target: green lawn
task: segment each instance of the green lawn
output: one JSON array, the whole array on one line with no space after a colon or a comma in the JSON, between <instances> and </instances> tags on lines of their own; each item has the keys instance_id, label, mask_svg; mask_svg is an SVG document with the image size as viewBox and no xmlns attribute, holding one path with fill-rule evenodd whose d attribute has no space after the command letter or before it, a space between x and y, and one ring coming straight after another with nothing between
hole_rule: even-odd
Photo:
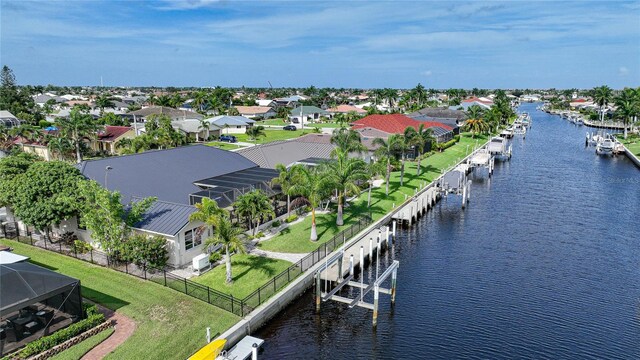
<instances>
[{"instance_id":1,"label":"green lawn","mask_svg":"<svg viewBox=\"0 0 640 360\"><path fill-rule=\"evenodd\" d=\"M239 317L216 307L163 286L131 276L55 253L10 240L0 240L0 244L14 248L16 253L30 257L32 262L81 280L83 296L134 319L137 324L137 328L133 335L113 352L106 359L138 359L142 360L155 359L185 359L206 344L205 333L206 327L211 327L212 334L221 333L238 321Z\"/></svg>"},{"instance_id":2,"label":"green lawn","mask_svg":"<svg viewBox=\"0 0 640 360\"><path fill-rule=\"evenodd\" d=\"M283 260L250 255L239 254L231 256L233 283L226 285L226 267L224 263L201 276L191 278L191 280L210 287L224 293L231 294L237 298L244 298L266 283L276 275L287 269L293 263Z\"/></svg>"},{"instance_id":3,"label":"green lawn","mask_svg":"<svg viewBox=\"0 0 640 360\"><path fill-rule=\"evenodd\" d=\"M96 346L106 339L115 331L114 328L109 328L97 334L92 336L64 351L50 358L52 360L77 360L81 359L84 355Z\"/></svg>"},{"instance_id":4,"label":"green lawn","mask_svg":"<svg viewBox=\"0 0 640 360\"><path fill-rule=\"evenodd\" d=\"M627 139L623 139L623 135L621 135L617 137L619 141L625 145L634 155L639 156L640 156L640 136L638 135L628 135Z\"/></svg>"},{"instance_id":5,"label":"green lawn","mask_svg":"<svg viewBox=\"0 0 640 360\"><path fill-rule=\"evenodd\" d=\"M284 122L281 118L277 118L275 119L270 119L262 121L258 121L257 120L256 125L272 126L284 126L289 124L289 122ZM330 128L336 128L340 126L336 123L330 122L332 123L316 123L310 124L307 126L311 127ZM307 127L306 123L304 127Z\"/></svg>"},{"instance_id":6,"label":"green lawn","mask_svg":"<svg viewBox=\"0 0 640 360\"><path fill-rule=\"evenodd\" d=\"M233 150L241 148L245 148L245 146L229 143L225 142L214 141L206 143L206 145L219 148L225 150Z\"/></svg>"},{"instance_id":7,"label":"green lawn","mask_svg":"<svg viewBox=\"0 0 640 360\"><path fill-rule=\"evenodd\" d=\"M275 141L282 140L286 140L298 137L312 132L311 130L307 130L303 131L302 130L290 131L278 129L272 129L266 128L265 131L266 136L261 137L257 140L250 140L246 134L231 134L237 137L237 141L258 144L262 144Z\"/></svg>"},{"instance_id":8,"label":"green lawn","mask_svg":"<svg viewBox=\"0 0 640 360\"><path fill-rule=\"evenodd\" d=\"M367 207L367 191L360 195L358 199L345 209L344 214L345 225L341 227L335 225L336 216L335 212L318 215L316 220L318 236L318 242L311 242L309 238L311 226L311 217L304 218L305 220L286 229L272 239L260 243L259 247L268 251L299 253L307 253L313 251L321 244L329 240L334 235L357 220L360 214L371 212L374 221L384 216L393 208L393 204L398 205L405 200L405 194L409 196L413 195L415 190L423 183L429 183L439 176L442 170L452 166L467 155L467 151L471 152L476 143L483 144L486 140L487 136L477 136L475 140L468 136L462 136L460 142L441 153L435 153L421 162L421 176L416 176L417 162L407 162L405 166L405 178L404 185L400 188L400 172L396 171L391 174L389 196L385 196L385 188L384 184L379 188L373 189L372 194L371 207Z\"/></svg>"}]
</instances>

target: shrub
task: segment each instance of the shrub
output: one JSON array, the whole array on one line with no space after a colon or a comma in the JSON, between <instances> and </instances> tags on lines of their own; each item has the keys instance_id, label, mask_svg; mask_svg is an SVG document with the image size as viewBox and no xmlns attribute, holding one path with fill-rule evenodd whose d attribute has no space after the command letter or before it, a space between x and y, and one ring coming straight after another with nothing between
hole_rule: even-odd
<instances>
[{"instance_id":1,"label":"shrub","mask_svg":"<svg viewBox=\"0 0 640 360\"><path fill-rule=\"evenodd\" d=\"M265 234L261 231L257 233L254 238L261 238L265 236Z\"/></svg>"},{"instance_id":2,"label":"shrub","mask_svg":"<svg viewBox=\"0 0 640 360\"><path fill-rule=\"evenodd\" d=\"M40 120L39 123L38 123L41 128L46 128L52 125L53 124L45 120Z\"/></svg>"},{"instance_id":3,"label":"shrub","mask_svg":"<svg viewBox=\"0 0 640 360\"><path fill-rule=\"evenodd\" d=\"M460 139L460 135L458 134L453 136L455 137L454 138L457 143Z\"/></svg>"},{"instance_id":4,"label":"shrub","mask_svg":"<svg viewBox=\"0 0 640 360\"><path fill-rule=\"evenodd\" d=\"M79 321L71 325L52 334L33 341L30 343L23 349L11 357L13 359L25 359L50 349L104 322L105 318L104 314L100 313L95 305L83 303L83 308L87 314L87 318Z\"/></svg>"},{"instance_id":5,"label":"shrub","mask_svg":"<svg viewBox=\"0 0 640 360\"><path fill-rule=\"evenodd\" d=\"M271 227L279 227L281 224L282 223L278 220L274 221L273 221L271 225L273 226Z\"/></svg>"},{"instance_id":6,"label":"shrub","mask_svg":"<svg viewBox=\"0 0 640 360\"><path fill-rule=\"evenodd\" d=\"M294 214L286 218L285 222L288 223L290 223L296 221L298 218L298 216Z\"/></svg>"},{"instance_id":7,"label":"shrub","mask_svg":"<svg viewBox=\"0 0 640 360\"><path fill-rule=\"evenodd\" d=\"M221 260L222 259L222 255L218 252L214 252L209 255L209 261L212 263L214 263Z\"/></svg>"},{"instance_id":8,"label":"shrub","mask_svg":"<svg viewBox=\"0 0 640 360\"><path fill-rule=\"evenodd\" d=\"M75 252L79 254L84 254L92 250L92 246L89 244L81 240L75 240L72 245L74 249Z\"/></svg>"}]
</instances>

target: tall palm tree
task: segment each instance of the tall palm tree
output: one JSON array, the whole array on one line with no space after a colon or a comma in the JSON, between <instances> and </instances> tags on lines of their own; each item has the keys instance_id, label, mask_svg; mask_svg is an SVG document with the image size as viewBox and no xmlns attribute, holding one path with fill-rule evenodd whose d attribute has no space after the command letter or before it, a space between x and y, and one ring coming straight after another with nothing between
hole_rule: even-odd
<instances>
[{"instance_id":1,"label":"tall palm tree","mask_svg":"<svg viewBox=\"0 0 640 360\"><path fill-rule=\"evenodd\" d=\"M421 123L417 131L412 127L408 127L405 131L405 139L409 146L414 146L417 151L417 170L416 175L419 176L421 168L421 158L428 143L429 144L434 144L436 140L433 134L433 130L430 128L426 128Z\"/></svg>"},{"instance_id":2,"label":"tall palm tree","mask_svg":"<svg viewBox=\"0 0 640 360\"><path fill-rule=\"evenodd\" d=\"M58 125L62 136L67 137L73 144L75 148L76 158L77 163L82 162L82 155L81 151L84 139L95 135L98 126L95 124L91 115L77 108L72 109L69 117L58 120Z\"/></svg>"},{"instance_id":3,"label":"tall palm tree","mask_svg":"<svg viewBox=\"0 0 640 360\"><path fill-rule=\"evenodd\" d=\"M399 146L403 141L402 137L397 134L393 134L386 140L379 138L374 139L373 144L378 146L376 153L377 157L386 159L386 174L385 178L386 186L386 195L388 196L389 192L389 188L390 176L392 168L392 159L395 155Z\"/></svg>"},{"instance_id":4,"label":"tall palm tree","mask_svg":"<svg viewBox=\"0 0 640 360\"><path fill-rule=\"evenodd\" d=\"M48 138L47 142L47 146L48 150L57 155L58 159L63 160L67 157L68 154L73 153L74 149L73 143L67 138L58 136L53 136Z\"/></svg>"},{"instance_id":5,"label":"tall palm tree","mask_svg":"<svg viewBox=\"0 0 640 360\"><path fill-rule=\"evenodd\" d=\"M189 221L200 221L211 227L215 226L216 219L222 216L228 215L228 211L224 209L219 207L216 201L205 197L201 202L195 204L197 211L193 212L189 217Z\"/></svg>"},{"instance_id":6,"label":"tall palm tree","mask_svg":"<svg viewBox=\"0 0 640 360\"><path fill-rule=\"evenodd\" d=\"M367 207L371 207L371 199L372 189L373 183L376 177L384 173L385 167L386 159L377 159L375 160L371 159L371 161L366 165L365 170L368 180L368 194Z\"/></svg>"},{"instance_id":7,"label":"tall palm tree","mask_svg":"<svg viewBox=\"0 0 640 360\"><path fill-rule=\"evenodd\" d=\"M204 112L204 105L207 103L207 99L208 95L206 91L199 91L195 92L193 100L191 104L196 107L196 111L200 112Z\"/></svg>"},{"instance_id":8,"label":"tall palm tree","mask_svg":"<svg viewBox=\"0 0 640 360\"><path fill-rule=\"evenodd\" d=\"M467 119L480 119L483 117L485 110L478 105L473 105L469 107L465 113L466 113Z\"/></svg>"},{"instance_id":9,"label":"tall palm tree","mask_svg":"<svg viewBox=\"0 0 640 360\"><path fill-rule=\"evenodd\" d=\"M611 101L613 97L613 92L611 88L605 85L597 87L592 90L592 95L594 100L598 105L600 109L601 115L601 122L605 121L604 120L604 109Z\"/></svg>"},{"instance_id":10,"label":"tall palm tree","mask_svg":"<svg viewBox=\"0 0 640 360\"><path fill-rule=\"evenodd\" d=\"M205 246L218 245L218 244L223 246L225 253L226 275L226 283L229 284L233 282L230 252L235 252L243 254L246 253L246 247L241 237L243 233L242 229L234 225L228 215L228 213L220 216L216 217L213 225L215 229L213 235L205 240Z\"/></svg>"},{"instance_id":11,"label":"tall palm tree","mask_svg":"<svg viewBox=\"0 0 640 360\"><path fill-rule=\"evenodd\" d=\"M617 107L616 112L617 115L623 118L624 126L624 138L627 139L627 128L630 121L633 116L637 113L638 109L636 94L634 90L630 88L625 88L615 99L615 103Z\"/></svg>"},{"instance_id":12,"label":"tall palm tree","mask_svg":"<svg viewBox=\"0 0 640 360\"><path fill-rule=\"evenodd\" d=\"M345 198L350 194L357 194L360 189L357 182L367 180L367 175L365 169L366 164L363 160L356 158L349 158L348 152L343 149L337 148L332 161L323 164L326 179L333 189L337 189L338 213L337 211L336 225L341 226L344 224L343 217L343 203Z\"/></svg>"},{"instance_id":13,"label":"tall palm tree","mask_svg":"<svg viewBox=\"0 0 640 360\"><path fill-rule=\"evenodd\" d=\"M272 184L276 184L280 185L282 192L287 195L287 216L290 217L291 205L291 189L293 185L296 181L296 176L299 172L298 168L302 166L301 164L294 165L288 168L282 164L277 164L276 169L279 173L278 177L272 180Z\"/></svg>"},{"instance_id":14,"label":"tall palm tree","mask_svg":"<svg viewBox=\"0 0 640 360\"><path fill-rule=\"evenodd\" d=\"M297 180L290 189L291 193L300 196L292 202L292 206L296 206L300 203L308 203L312 210L312 222L310 238L311 241L317 241L318 237L317 235L315 210L327 193L327 182L324 175L317 166L309 168L305 167L298 167L296 176Z\"/></svg>"}]
</instances>

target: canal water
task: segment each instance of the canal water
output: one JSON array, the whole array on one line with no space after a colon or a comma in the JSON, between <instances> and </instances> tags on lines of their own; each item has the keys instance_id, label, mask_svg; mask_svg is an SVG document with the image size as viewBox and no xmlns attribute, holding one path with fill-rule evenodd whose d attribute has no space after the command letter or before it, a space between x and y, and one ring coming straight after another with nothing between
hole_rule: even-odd
<instances>
[{"instance_id":1,"label":"canal water","mask_svg":"<svg viewBox=\"0 0 640 360\"><path fill-rule=\"evenodd\" d=\"M381 258L384 264L394 258L400 261L396 304L392 309L388 296L381 294L381 309L377 330L372 330L372 311L332 302L323 302L320 314L315 313L313 294L309 291L255 334L265 340L263 359L387 359L410 358L441 359L640 359L640 171L624 156L609 158L595 156L594 148L584 148L586 127L578 127L558 117L535 110L535 104L524 104L520 110L531 113L533 124L525 139L514 138L512 161L497 164L493 178L488 179L481 171L474 176L469 207L461 211L459 197L452 196L442 201L413 227L400 231L392 253Z\"/></svg>"}]
</instances>

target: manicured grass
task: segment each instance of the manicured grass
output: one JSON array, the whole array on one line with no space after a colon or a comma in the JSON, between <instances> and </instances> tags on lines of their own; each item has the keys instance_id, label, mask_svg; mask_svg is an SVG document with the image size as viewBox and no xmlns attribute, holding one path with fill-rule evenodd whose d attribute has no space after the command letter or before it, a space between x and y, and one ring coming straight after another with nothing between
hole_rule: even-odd
<instances>
[{"instance_id":1,"label":"manicured grass","mask_svg":"<svg viewBox=\"0 0 640 360\"><path fill-rule=\"evenodd\" d=\"M238 321L239 317L216 307L158 284L55 253L10 240L0 240L0 244L14 248L16 253L30 257L32 262L64 274L81 280L83 297L90 299L131 318L136 322L137 328L133 335L113 352L106 359L138 359L142 360L155 359L185 359L206 344L205 333L206 327L211 327L212 334L221 333Z\"/></svg>"},{"instance_id":2,"label":"manicured grass","mask_svg":"<svg viewBox=\"0 0 640 360\"><path fill-rule=\"evenodd\" d=\"M298 137L312 132L311 130L307 130L303 131L302 130L290 131L278 129L273 129L265 128L265 132L266 136L260 137L256 140L249 140L249 137L245 134L231 134L235 135L238 141L256 144L262 144L275 141L282 140L286 140Z\"/></svg>"},{"instance_id":3,"label":"manicured grass","mask_svg":"<svg viewBox=\"0 0 640 360\"><path fill-rule=\"evenodd\" d=\"M257 120L256 125L272 126L284 126L289 124L289 122L284 122L281 118L277 118L275 119L270 119L262 121L258 121ZM340 126L336 123L330 122L332 123L321 123L305 124L305 129L308 125L308 127L333 128L336 128Z\"/></svg>"},{"instance_id":4,"label":"manicured grass","mask_svg":"<svg viewBox=\"0 0 640 360\"><path fill-rule=\"evenodd\" d=\"M441 171L455 164L467 155L467 151L471 152L476 144L482 144L487 140L487 136L478 136L474 139L467 135L461 137L460 142L441 153L437 152L421 161L421 176L416 176L417 162L406 162L404 184L400 187L400 171L396 171L391 174L389 196L385 195L385 185L372 189L371 206L367 207L368 192L364 192L344 210L344 226L340 227L335 225L336 216L335 211L328 214L318 214L316 220L318 236L318 241L312 243L309 239L311 226L311 217L304 218L305 220L286 229L272 239L260 243L259 247L268 251L299 253L307 253L313 251L321 244L329 240L337 233L357 220L360 215L370 212L374 220L381 218L391 210L394 204L398 205L405 200L405 195L412 196L416 188L419 188L422 183L428 184L440 175Z\"/></svg>"},{"instance_id":5,"label":"manicured grass","mask_svg":"<svg viewBox=\"0 0 640 360\"><path fill-rule=\"evenodd\" d=\"M245 148L245 146L225 142L213 141L212 142L206 143L206 145L219 148L225 150L233 150L241 148Z\"/></svg>"},{"instance_id":6,"label":"manicured grass","mask_svg":"<svg viewBox=\"0 0 640 360\"><path fill-rule=\"evenodd\" d=\"M50 358L52 360L77 360L81 359L84 355L96 346L106 339L115 331L114 328L109 328L101 332L88 338L83 341L60 353Z\"/></svg>"},{"instance_id":7,"label":"manicured grass","mask_svg":"<svg viewBox=\"0 0 640 360\"><path fill-rule=\"evenodd\" d=\"M231 294L237 298L243 298L250 294L269 281L276 275L287 269L292 263L282 260L257 256L241 254L236 254L231 257L233 283L229 284L226 283L226 267L224 263L220 265L203 275L190 279L193 281L210 287L224 293Z\"/></svg>"},{"instance_id":8,"label":"manicured grass","mask_svg":"<svg viewBox=\"0 0 640 360\"><path fill-rule=\"evenodd\" d=\"M617 136L617 139L627 147L634 155L639 156L640 156L640 136L638 135L628 135L627 139L624 139L623 135L619 135L621 136Z\"/></svg>"}]
</instances>

